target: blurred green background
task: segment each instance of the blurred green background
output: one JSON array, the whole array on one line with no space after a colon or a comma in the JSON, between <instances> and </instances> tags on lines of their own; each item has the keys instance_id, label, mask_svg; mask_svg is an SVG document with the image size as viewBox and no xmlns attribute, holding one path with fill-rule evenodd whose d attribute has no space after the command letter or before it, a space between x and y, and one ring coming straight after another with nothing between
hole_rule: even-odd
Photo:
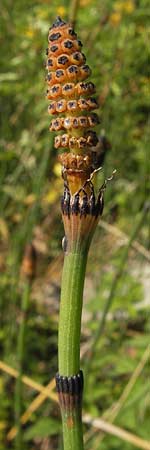
<instances>
[{"instance_id":1,"label":"blurred green background","mask_svg":"<svg viewBox=\"0 0 150 450\"><path fill-rule=\"evenodd\" d=\"M106 155L100 181L111 174L114 168L118 171L114 180L108 187L105 197L105 206L102 223L97 228L90 251L86 276L81 349L82 355L82 367L88 375L85 382L84 411L94 417L102 417L105 413L109 423L111 417L106 412L120 397L141 359L149 343L150 277L150 257L148 253L150 246L150 213L145 211L149 198L150 154L149 150L150 134L149 110L150 106L150 67L148 63L150 52L150 0L80 0L77 15L76 30L83 43L83 50L92 69L92 80L96 84L100 105L101 124L98 134L105 133L111 145ZM61 246L63 231L60 210L60 200L62 185L59 166L53 144L54 136L48 132L49 120L45 95L46 88L44 64L48 30L57 15L67 20L70 1L30 0L2 0L0 21L1 53L0 95L1 126L0 149L0 267L1 271L0 294L1 327L0 332L0 359L15 369L19 368L18 345L18 336L22 318L21 303L23 288L20 278L20 268L26 244L32 241L36 250L37 258L36 276L32 284L29 308L26 323L25 342L23 358L23 373L45 386L54 376L57 369L57 337L60 285L63 258ZM149 368L146 359L133 382L133 386L125 401L120 403L120 407L114 423L146 440L150 440L150 401ZM40 450L62 450L60 418L58 405L47 399L34 413L23 428L22 444L20 450L33 449ZM0 412L0 450L17 448L14 440L8 441L7 434L15 422L15 380L1 369L0 374L1 407ZM85 450L130 450L134 448L132 444L108 434L104 435L89 424L85 426ZM22 413L27 409L37 393L23 384Z\"/></svg>"}]
</instances>

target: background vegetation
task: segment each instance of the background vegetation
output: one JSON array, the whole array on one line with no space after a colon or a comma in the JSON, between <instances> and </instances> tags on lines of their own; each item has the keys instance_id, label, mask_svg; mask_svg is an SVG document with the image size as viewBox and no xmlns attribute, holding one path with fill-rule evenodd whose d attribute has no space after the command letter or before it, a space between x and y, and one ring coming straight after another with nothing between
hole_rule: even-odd
<instances>
[{"instance_id":1,"label":"background vegetation","mask_svg":"<svg viewBox=\"0 0 150 450\"><path fill-rule=\"evenodd\" d=\"M82 368L87 374L85 387L84 412L93 417L105 417L109 422L113 421L110 409L119 399L119 409L116 415L115 424L139 436L144 440L150 440L149 422L150 414L150 402L148 353L143 361L143 352L148 351L150 327L148 314L150 304L149 265L150 257L148 251L150 246L149 211L145 212L149 199L149 156L148 152L150 139L149 112L150 99L149 82L150 71L148 66L150 29L149 24L150 15L149 0L80 0L77 17L76 29L84 45L83 50L93 71L93 76L100 102L101 126L99 133L104 132L112 145L106 156L102 178L111 174L113 169L117 169L115 180L106 191L103 220L97 229L90 252L86 278L82 336ZM23 362L23 373L45 386L54 376L57 369L57 336L60 284L63 259L61 244L63 233L59 204L62 190L62 183L53 143L53 138L48 131L49 120L44 93L46 89L44 66L48 29L57 15L68 18L69 1L1 0L1 66L0 85L1 95L0 106L1 112L0 193L1 215L0 219L1 317L0 340L1 360L14 369L19 369L18 344L18 334L22 321L21 302L23 287L20 281L20 267L26 243L32 241L36 249L37 259L36 276L32 286L26 326ZM23 428L22 450L31 449L62 449L58 406L52 400L46 399L34 412ZM15 440L8 441L7 434L15 422L15 379L2 370L0 376L1 407L0 412L0 450L16 447ZM89 423L85 428L85 450L132 450L134 445L109 434L104 435ZM38 393L23 384L22 413L27 409ZM140 363L139 373L135 370ZM129 392L124 391L128 384Z\"/></svg>"}]
</instances>

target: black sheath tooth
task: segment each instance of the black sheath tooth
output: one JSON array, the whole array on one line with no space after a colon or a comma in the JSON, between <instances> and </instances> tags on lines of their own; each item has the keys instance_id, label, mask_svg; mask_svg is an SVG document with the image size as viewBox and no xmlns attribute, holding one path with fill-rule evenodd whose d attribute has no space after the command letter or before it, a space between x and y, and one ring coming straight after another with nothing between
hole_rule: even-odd
<instances>
[{"instance_id":1,"label":"black sheath tooth","mask_svg":"<svg viewBox=\"0 0 150 450\"><path fill-rule=\"evenodd\" d=\"M93 192L90 197L89 203L90 209L90 213L92 216L95 215L95 196Z\"/></svg>"},{"instance_id":2,"label":"black sheath tooth","mask_svg":"<svg viewBox=\"0 0 150 450\"><path fill-rule=\"evenodd\" d=\"M63 214L68 216L70 218L70 214L75 215L80 215L80 217L89 215L97 217L102 214L104 206L104 200L102 192L100 192L96 202L95 196L93 191L88 199L86 192L83 196L81 206L80 203L80 192L79 192L73 196L73 200L71 202L71 196L69 190L65 189L64 194L61 199L61 209Z\"/></svg>"},{"instance_id":3,"label":"black sheath tooth","mask_svg":"<svg viewBox=\"0 0 150 450\"><path fill-rule=\"evenodd\" d=\"M74 381L72 377L70 377L68 378L69 386L69 394L72 395L73 395L74 391Z\"/></svg>"},{"instance_id":4,"label":"black sheath tooth","mask_svg":"<svg viewBox=\"0 0 150 450\"><path fill-rule=\"evenodd\" d=\"M70 200L66 201L64 201L64 214L68 216L69 218L70 214Z\"/></svg>"},{"instance_id":5,"label":"black sheath tooth","mask_svg":"<svg viewBox=\"0 0 150 450\"><path fill-rule=\"evenodd\" d=\"M88 199L87 194L85 194L82 199L82 205L80 210L80 214L82 217L82 215L86 216L89 212L89 210Z\"/></svg>"},{"instance_id":6,"label":"black sheath tooth","mask_svg":"<svg viewBox=\"0 0 150 450\"><path fill-rule=\"evenodd\" d=\"M68 377L63 377L63 393L68 393L69 389L69 388L68 385L69 387L68 382Z\"/></svg>"},{"instance_id":7,"label":"black sheath tooth","mask_svg":"<svg viewBox=\"0 0 150 450\"><path fill-rule=\"evenodd\" d=\"M104 200L103 195L100 191L99 197L98 195L97 206L100 216L102 214L104 206Z\"/></svg>"},{"instance_id":8,"label":"black sheath tooth","mask_svg":"<svg viewBox=\"0 0 150 450\"><path fill-rule=\"evenodd\" d=\"M75 395L79 395L79 389L78 376L76 375L72 378L74 378L74 386L75 392L74 393Z\"/></svg>"},{"instance_id":9,"label":"black sheath tooth","mask_svg":"<svg viewBox=\"0 0 150 450\"><path fill-rule=\"evenodd\" d=\"M70 216L70 193L68 189L66 188L64 188L64 194L61 200L61 207L63 214Z\"/></svg>"},{"instance_id":10,"label":"black sheath tooth","mask_svg":"<svg viewBox=\"0 0 150 450\"><path fill-rule=\"evenodd\" d=\"M74 197L71 210L72 210L72 214L73 214L77 215L80 211L79 202L79 194L76 194Z\"/></svg>"},{"instance_id":11,"label":"black sheath tooth","mask_svg":"<svg viewBox=\"0 0 150 450\"><path fill-rule=\"evenodd\" d=\"M83 385L83 374L81 370L80 371L78 374L68 377L66 376L62 376L57 373L56 376L56 388L58 393L62 393L67 394L67 393L73 396L74 395L80 396L81 393L82 395Z\"/></svg>"}]
</instances>

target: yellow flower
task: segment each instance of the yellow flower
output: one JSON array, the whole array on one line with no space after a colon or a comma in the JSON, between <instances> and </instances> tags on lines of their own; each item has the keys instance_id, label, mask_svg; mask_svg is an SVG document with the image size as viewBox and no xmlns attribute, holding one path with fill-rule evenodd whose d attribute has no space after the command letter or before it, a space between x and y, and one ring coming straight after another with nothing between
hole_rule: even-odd
<instances>
[{"instance_id":1,"label":"yellow flower","mask_svg":"<svg viewBox=\"0 0 150 450\"><path fill-rule=\"evenodd\" d=\"M63 18L66 14L67 11L65 7L64 6L61 6L57 7L56 11L56 15L57 15Z\"/></svg>"},{"instance_id":2,"label":"yellow flower","mask_svg":"<svg viewBox=\"0 0 150 450\"><path fill-rule=\"evenodd\" d=\"M62 182L61 178L57 178L53 184L53 188L52 185L50 188L43 197L42 202L43 205L51 204L51 205L55 203L59 199L62 187Z\"/></svg>"},{"instance_id":3,"label":"yellow flower","mask_svg":"<svg viewBox=\"0 0 150 450\"><path fill-rule=\"evenodd\" d=\"M114 8L116 12L123 12L129 14L130 14L134 11L135 7L134 1L132 0L128 0L124 1L116 1L114 5Z\"/></svg>"},{"instance_id":4,"label":"yellow flower","mask_svg":"<svg viewBox=\"0 0 150 450\"><path fill-rule=\"evenodd\" d=\"M62 176L61 175L61 167L60 163L56 163L53 169L54 174L58 177Z\"/></svg>"},{"instance_id":5,"label":"yellow flower","mask_svg":"<svg viewBox=\"0 0 150 450\"><path fill-rule=\"evenodd\" d=\"M111 25L115 26L119 25L122 17L120 13L119 12L115 12L111 14L109 20L109 21L111 24Z\"/></svg>"},{"instance_id":6,"label":"yellow flower","mask_svg":"<svg viewBox=\"0 0 150 450\"><path fill-rule=\"evenodd\" d=\"M35 29L34 31L32 27L31 29L29 26L29 28L25 30L24 35L27 36L27 37L32 39L35 33Z\"/></svg>"},{"instance_id":7,"label":"yellow flower","mask_svg":"<svg viewBox=\"0 0 150 450\"><path fill-rule=\"evenodd\" d=\"M129 14L130 14L134 11L135 7L134 2L131 0L127 0L129 1L123 2L124 6L123 7L124 12L128 13Z\"/></svg>"}]
</instances>

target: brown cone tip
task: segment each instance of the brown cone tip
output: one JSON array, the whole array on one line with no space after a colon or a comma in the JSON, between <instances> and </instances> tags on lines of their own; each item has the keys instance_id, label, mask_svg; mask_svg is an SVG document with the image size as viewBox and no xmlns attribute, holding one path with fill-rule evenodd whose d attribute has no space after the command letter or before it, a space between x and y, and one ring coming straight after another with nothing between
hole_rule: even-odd
<instances>
[{"instance_id":1,"label":"brown cone tip","mask_svg":"<svg viewBox=\"0 0 150 450\"><path fill-rule=\"evenodd\" d=\"M52 28L57 28L59 25L59 27L64 25L67 23L65 21L60 18L60 16L57 16L55 21L49 29L50 30L54 29Z\"/></svg>"}]
</instances>

